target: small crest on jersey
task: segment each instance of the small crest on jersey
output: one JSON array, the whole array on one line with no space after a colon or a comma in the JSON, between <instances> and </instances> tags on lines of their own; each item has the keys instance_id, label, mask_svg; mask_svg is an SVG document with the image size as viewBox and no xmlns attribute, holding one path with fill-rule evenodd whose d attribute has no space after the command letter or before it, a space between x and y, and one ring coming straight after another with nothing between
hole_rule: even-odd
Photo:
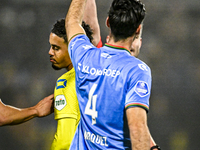
<instances>
[{"instance_id":1,"label":"small crest on jersey","mask_svg":"<svg viewBox=\"0 0 200 150\"><path fill-rule=\"evenodd\" d=\"M59 79L56 84L56 90L60 89L65 88L67 84L67 80L65 79Z\"/></svg>"},{"instance_id":2,"label":"small crest on jersey","mask_svg":"<svg viewBox=\"0 0 200 150\"><path fill-rule=\"evenodd\" d=\"M149 93L149 88L147 83L143 81L138 81L135 87L135 91L140 97L144 97L148 95L150 92Z\"/></svg>"},{"instance_id":3,"label":"small crest on jersey","mask_svg":"<svg viewBox=\"0 0 200 150\"><path fill-rule=\"evenodd\" d=\"M144 71L148 71L148 69L146 65L144 64L138 64L139 68Z\"/></svg>"},{"instance_id":4,"label":"small crest on jersey","mask_svg":"<svg viewBox=\"0 0 200 150\"><path fill-rule=\"evenodd\" d=\"M58 97L57 95L55 99L54 106L55 108L60 111L61 110L65 107L67 103L64 95L58 95Z\"/></svg>"}]
</instances>

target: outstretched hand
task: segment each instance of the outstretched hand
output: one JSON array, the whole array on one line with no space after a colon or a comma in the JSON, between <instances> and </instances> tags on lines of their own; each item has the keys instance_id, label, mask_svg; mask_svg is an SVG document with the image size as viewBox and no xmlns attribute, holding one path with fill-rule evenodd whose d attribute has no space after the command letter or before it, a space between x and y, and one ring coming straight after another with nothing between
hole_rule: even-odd
<instances>
[{"instance_id":1,"label":"outstretched hand","mask_svg":"<svg viewBox=\"0 0 200 150\"><path fill-rule=\"evenodd\" d=\"M38 104L34 106L37 111L37 116L39 117L43 117L48 115L52 113L54 109L53 110L54 104L53 106L54 102L53 104L54 100L53 102L54 98L54 94L49 95L48 97L46 97L39 102L38 103Z\"/></svg>"}]
</instances>

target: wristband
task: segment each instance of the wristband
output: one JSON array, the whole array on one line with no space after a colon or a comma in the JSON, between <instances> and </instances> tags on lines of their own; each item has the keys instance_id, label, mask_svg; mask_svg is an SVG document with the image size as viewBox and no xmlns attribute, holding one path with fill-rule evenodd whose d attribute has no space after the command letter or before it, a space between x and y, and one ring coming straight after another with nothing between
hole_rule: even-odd
<instances>
[{"instance_id":1,"label":"wristband","mask_svg":"<svg viewBox=\"0 0 200 150\"><path fill-rule=\"evenodd\" d=\"M149 149L152 150L156 149L161 150L161 148L157 145L153 146Z\"/></svg>"}]
</instances>

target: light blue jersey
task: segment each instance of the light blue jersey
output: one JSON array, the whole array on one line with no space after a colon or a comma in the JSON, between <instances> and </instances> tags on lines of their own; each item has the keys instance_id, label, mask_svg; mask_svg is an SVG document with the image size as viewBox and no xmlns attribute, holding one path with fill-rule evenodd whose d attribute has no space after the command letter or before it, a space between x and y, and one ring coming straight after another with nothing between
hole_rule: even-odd
<instances>
[{"instance_id":1,"label":"light blue jersey","mask_svg":"<svg viewBox=\"0 0 200 150\"><path fill-rule=\"evenodd\" d=\"M86 36L81 34L76 36L70 41L68 49L74 67L76 72L76 89L81 115L81 119L70 148L72 150L93 150L102 149L118 150L131 149L131 146L125 110L131 107L140 107L148 111L149 107L149 101L151 85L151 72L149 67L142 61L130 55L129 51L122 47L106 44L101 48L94 47Z\"/></svg>"}]
</instances>

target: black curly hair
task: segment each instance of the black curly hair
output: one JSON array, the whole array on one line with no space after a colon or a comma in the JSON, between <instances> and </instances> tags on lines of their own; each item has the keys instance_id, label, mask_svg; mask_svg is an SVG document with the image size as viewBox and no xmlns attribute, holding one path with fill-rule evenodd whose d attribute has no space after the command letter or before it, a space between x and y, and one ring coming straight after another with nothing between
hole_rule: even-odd
<instances>
[{"instance_id":1,"label":"black curly hair","mask_svg":"<svg viewBox=\"0 0 200 150\"><path fill-rule=\"evenodd\" d=\"M52 30L51 28L51 32L64 39L65 41L66 42L67 42L67 38L65 26L65 19L59 19L61 20L56 20L58 21L54 24ZM90 41L91 43L93 39L92 34L93 34L92 30L88 24L86 24L83 20L82 22L82 26L84 29L88 38L90 39Z\"/></svg>"}]
</instances>

